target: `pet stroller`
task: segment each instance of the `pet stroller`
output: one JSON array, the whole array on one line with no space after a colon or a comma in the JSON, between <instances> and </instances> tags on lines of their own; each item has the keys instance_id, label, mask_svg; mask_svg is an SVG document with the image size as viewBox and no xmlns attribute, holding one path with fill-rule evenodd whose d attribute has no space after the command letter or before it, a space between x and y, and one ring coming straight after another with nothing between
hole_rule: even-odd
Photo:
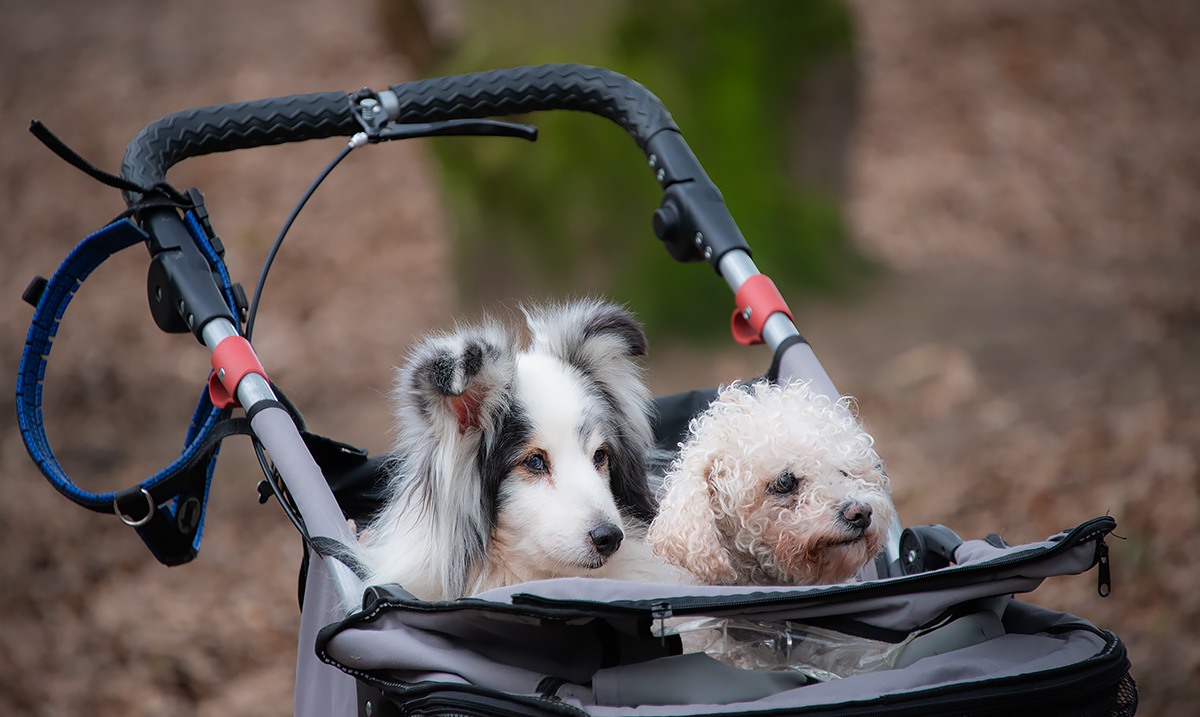
<instances>
[{"instance_id":1,"label":"pet stroller","mask_svg":"<svg viewBox=\"0 0 1200 717\"><path fill-rule=\"evenodd\" d=\"M1050 576L1081 573L1098 566L1100 593L1108 591L1106 536L1116 527L1111 517L1096 518L1038 543L1011 547L998 537L963 542L941 525L892 530L885 552L852 583L808 587L685 586L577 579L537 581L453 601L422 602L397 585L363 585L364 572L348 547L356 538L345 519L368 516L378 500L387 459L308 432L298 411L270 381L248 342L254 306L229 276L199 191L179 192L166 182L165 171L181 159L208 153L337 136L352 138L331 166L353 148L397 138L457 134L532 136L533 128L483 118L557 109L588 111L611 119L632 135L664 192L652 226L668 252L680 262L707 261L735 292L732 332L740 343L766 342L775 352L769 378L805 380L826 396L838 396L771 281L758 270L721 197L658 99L636 82L606 70L576 65L545 65L417 81L377 91L333 92L207 107L172 114L147 126L130 142L119 178L89 165L35 120L32 131L63 158L123 193L130 210L77 245L50 279L36 278L24 296L35 308L16 388L19 423L29 454L60 493L94 511L114 514L134 528L160 563L177 566L194 558L200 546L207 494L220 441L237 433L251 436L265 471L264 498L275 494L306 543L296 690L297 715L402 714L545 715L790 714L823 715L1040 714L1133 715L1138 698L1119 637L1080 618L1014 600ZM178 460L137 485L114 493L92 494L71 483L50 449L42 421L41 390L51 344L68 303L90 272L112 254L139 242L151 251L148 290L153 319L164 332L191 333L212 351L212 369ZM657 399L659 445L675 449L690 417L703 410L715 391L699 391ZM709 649L682 654L684 639L707 635Z\"/></svg>"}]
</instances>

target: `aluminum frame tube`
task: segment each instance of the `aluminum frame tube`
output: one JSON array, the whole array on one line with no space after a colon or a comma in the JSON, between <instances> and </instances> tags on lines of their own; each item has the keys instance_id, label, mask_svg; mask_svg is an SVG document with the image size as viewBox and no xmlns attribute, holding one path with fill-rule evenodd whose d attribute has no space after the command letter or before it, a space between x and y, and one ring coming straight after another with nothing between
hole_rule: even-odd
<instances>
[{"instance_id":1,"label":"aluminum frame tube","mask_svg":"<svg viewBox=\"0 0 1200 717\"><path fill-rule=\"evenodd\" d=\"M268 406L254 413L251 423L255 435L270 456L296 506L310 537L325 537L352 548L357 541L336 501L322 472L304 443L290 415L279 406ZM332 579L343 610L348 614L358 609L364 585L356 574L343 562L333 557L323 556L323 561ZM278 401L266 378L256 373L247 373L236 386L236 397L249 414L253 407L264 401ZM225 319L214 319L202 328L202 338L211 351L223 340L240 335L235 326Z\"/></svg>"},{"instance_id":2,"label":"aluminum frame tube","mask_svg":"<svg viewBox=\"0 0 1200 717\"><path fill-rule=\"evenodd\" d=\"M269 406L256 412L251 420L251 425L257 438L269 454L302 518L306 530L310 538L325 537L352 549L357 541L332 493L320 468L316 463L286 410L276 406ZM331 575L343 610L348 614L360 607L364 585L350 567L334 557L323 556L323 562Z\"/></svg>"}]
</instances>

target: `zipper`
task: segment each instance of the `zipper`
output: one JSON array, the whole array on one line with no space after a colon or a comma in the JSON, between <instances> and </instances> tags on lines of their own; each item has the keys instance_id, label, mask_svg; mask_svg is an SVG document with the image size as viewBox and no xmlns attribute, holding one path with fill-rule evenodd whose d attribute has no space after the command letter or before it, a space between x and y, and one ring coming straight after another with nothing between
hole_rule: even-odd
<instances>
[{"instance_id":1,"label":"zipper","mask_svg":"<svg viewBox=\"0 0 1200 717\"><path fill-rule=\"evenodd\" d=\"M899 708L895 704L844 713L846 717L871 717L876 714L897 717L904 714L925 717L953 717L982 710L984 714L1015 713L1024 708L1043 708L1049 700L1061 704L1073 699L1095 695L1107 689L1115 688L1129 670L1123 646L1118 652L1119 642L1113 634L1079 622L1046 630L1049 632L1064 632L1081 628L1105 639L1106 649L1089 659L1039 674L1039 686L1022 690L1018 685L1029 676L1021 675L1008 677L991 686L988 694L965 697L961 695L931 696L909 707Z\"/></svg>"},{"instance_id":2,"label":"zipper","mask_svg":"<svg viewBox=\"0 0 1200 717\"><path fill-rule=\"evenodd\" d=\"M660 634L665 634L665 621L673 616L673 611L669 602L662 601L654 604L651 608L651 618L653 622L657 622L661 629Z\"/></svg>"},{"instance_id":3,"label":"zipper","mask_svg":"<svg viewBox=\"0 0 1200 717\"><path fill-rule=\"evenodd\" d=\"M1078 629L1086 630L1103 638L1107 646L1100 653L1083 661L1038 673L1038 686L1021 689L1021 683L1028 681L1029 675L1019 675L922 691L881 696L857 707L838 708L837 704L826 704L737 713L754 717L770 717L774 715L835 714L839 717L959 717L965 714L1017 714L1021 709L1041 708L1051 701L1061 704L1071 699L1091 696L1116 687L1126 674L1129 666L1124 648L1112 633L1081 623L1073 623L1050 628L1046 632L1065 632ZM981 682L987 683L987 695L969 694L978 690ZM1042 714L1043 710L1035 709L1036 714Z\"/></svg>"},{"instance_id":4,"label":"zipper","mask_svg":"<svg viewBox=\"0 0 1200 717\"><path fill-rule=\"evenodd\" d=\"M1111 579L1109 559L1109 549L1102 536L1096 547L1096 556L1095 560L1098 570L1098 581L1097 590L1100 597L1105 598L1111 594Z\"/></svg>"},{"instance_id":5,"label":"zipper","mask_svg":"<svg viewBox=\"0 0 1200 717\"><path fill-rule=\"evenodd\" d=\"M440 717L523 717L529 714L529 703L537 704L548 712L572 717L589 717L588 713L564 702L560 698L541 695L518 695L489 688L450 683L411 683L381 677L346 666L323 655L318 655L324 662L383 692L383 698L393 702L405 716L436 715ZM507 702L499 707L482 702L480 698ZM463 693L461 698L438 693L455 691Z\"/></svg>"},{"instance_id":6,"label":"zipper","mask_svg":"<svg viewBox=\"0 0 1200 717\"><path fill-rule=\"evenodd\" d=\"M733 598L726 596L703 597L683 596L670 603L659 599L648 606L646 601L624 601L619 603L581 599L550 598L530 593L518 593L511 596L511 604L535 607L586 610L589 614L648 615L654 620L655 610L666 608L678 616L703 614L715 608L769 607L775 605L801 605L811 600L826 600L832 597L843 598L861 593L883 597L908 592L918 584L926 590L954 587L969 582L970 576L1037 562L1055 557L1098 537L1096 560L1101 560L1100 579L1102 590L1111 588L1106 545L1102 538L1115 528L1115 522L1110 516L1102 516L1083 523L1045 548L1019 552L1013 555L970 565L956 567L943 571L891 578L880 581L845 585L798 595L794 593L779 593L758 597Z\"/></svg>"},{"instance_id":7,"label":"zipper","mask_svg":"<svg viewBox=\"0 0 1200 717\"><path fill-rule=\"evenodd\" d=\"M985 694L970 694L980 691L980 682L881 697L857 706L828 704L728 713L756 717L835 713L841 717L953 717L969 713L998 714L1043 707L1050 701L1061 704L1073 699L1088 697L1116 687L1129 670L1124 648L1112 633L1080 622L1050 628L1046 631L1062 633L1073 630L1086 630L1102 638L1107 646L1100 653L1081 662L1038 673L1036 686L1022 688L1021 683L1028 682L1029 674L982 681ZM357 677L377 686L389 686L409 694L398 702L405 715L436 715L440 717L511 717L526 714L521 702L508 693L482 688L467 691L459 698L452 694L421 694L428 691L350 670ZM552 699L531 697L552 711L585 717L588 713ZM485 702L487 698L502 700L500 704Z\"/></svg>"}]
</instances>

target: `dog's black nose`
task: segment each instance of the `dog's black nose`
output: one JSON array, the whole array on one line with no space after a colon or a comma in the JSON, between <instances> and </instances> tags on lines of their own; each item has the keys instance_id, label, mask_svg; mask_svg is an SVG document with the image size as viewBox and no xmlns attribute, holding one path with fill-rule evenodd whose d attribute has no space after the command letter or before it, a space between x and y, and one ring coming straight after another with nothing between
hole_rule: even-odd
<instances>
[{"instance_id":1,"label":"dog's black nose","mask_svg":"<svg viewBox=\"0 0 1200 717\"><path fill-rule=\"evenodd\" d=\"M603 557L607 557L615 553L620 546L623 539L623 532L619 527L613 524L609 523L596 528L590 531L588 535L598 553Z\"/></svg>"},{"instance_id":2,"label":"dog's black nose","mask_svg":"<svg viewBox=\"0 0 1200 717\"><path fill-rule=\"evenodd\" d=\"M870 526L872 514L872 510L871 506L865 503L855 501L846 504L841 511L841 518L852 526L860 530L864 530Z\"/></svg>"}]
</instances>

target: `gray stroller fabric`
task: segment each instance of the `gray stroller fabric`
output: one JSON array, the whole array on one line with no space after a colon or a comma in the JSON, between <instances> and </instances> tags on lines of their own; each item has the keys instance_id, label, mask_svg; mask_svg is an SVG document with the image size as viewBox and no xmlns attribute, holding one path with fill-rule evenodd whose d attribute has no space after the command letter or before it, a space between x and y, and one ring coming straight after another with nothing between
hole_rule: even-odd
<instances>
[{"instance_id":1,"label":"gray stroller fabric","mask_svg":"<svg viewBox=\"0 0 1200 717\"><path fill-rule=\"evenodd\" d=\"M1012 593L1034 590L1047 576L1082 573L1095 565L1105 535L1116 525L1110 518L1099 518L1039 543L1001 549L981 541L967 541L957 550L958 565L918 575L829 586L790 587L678 586L576 578L543 581L489 591L473 598L432 604L380 588L365 610L323 630L317 641L318 655L356 677L401 689L457 684L568 704L594 715L715 714L853 702L1053 671L1111 652L1116 638L1076 617L1012 601ZM899 646L889 667L815 683L800 670L744 670L700 653L679 654L681 642L666 629L669 621L687 616L737 620L786 626L814 621L854 632L861 629Z\"/></svg>"},{"instance_id":2,"label":"gray stroller fabric","mask_svg":"<svg viewBox=\"0 0 1200 717\"><path fill-rule=\"evenodd\" d=\"M321 627L343 617L335 589L323 562L310 549L298 644L294 712L297 717L328 717L332 715L353 715L357 713L356 698L356 680L343 671L321 661L311 648Z\"/></svg>"},{"instance_id":3,"label":"gray stroller fabric","mask_svg":"<svg viewBox=\"0 0 1200 717\"><path fill-rule=\"evenodd\" d=\"M762 672L732 667L703 653L690 653L631 665L597 671L593 680L593 694L590 701L600 705L627 706L748 702L809 684L808 678L798 672L778 671Z\"/></svg>"}]
</instances>

